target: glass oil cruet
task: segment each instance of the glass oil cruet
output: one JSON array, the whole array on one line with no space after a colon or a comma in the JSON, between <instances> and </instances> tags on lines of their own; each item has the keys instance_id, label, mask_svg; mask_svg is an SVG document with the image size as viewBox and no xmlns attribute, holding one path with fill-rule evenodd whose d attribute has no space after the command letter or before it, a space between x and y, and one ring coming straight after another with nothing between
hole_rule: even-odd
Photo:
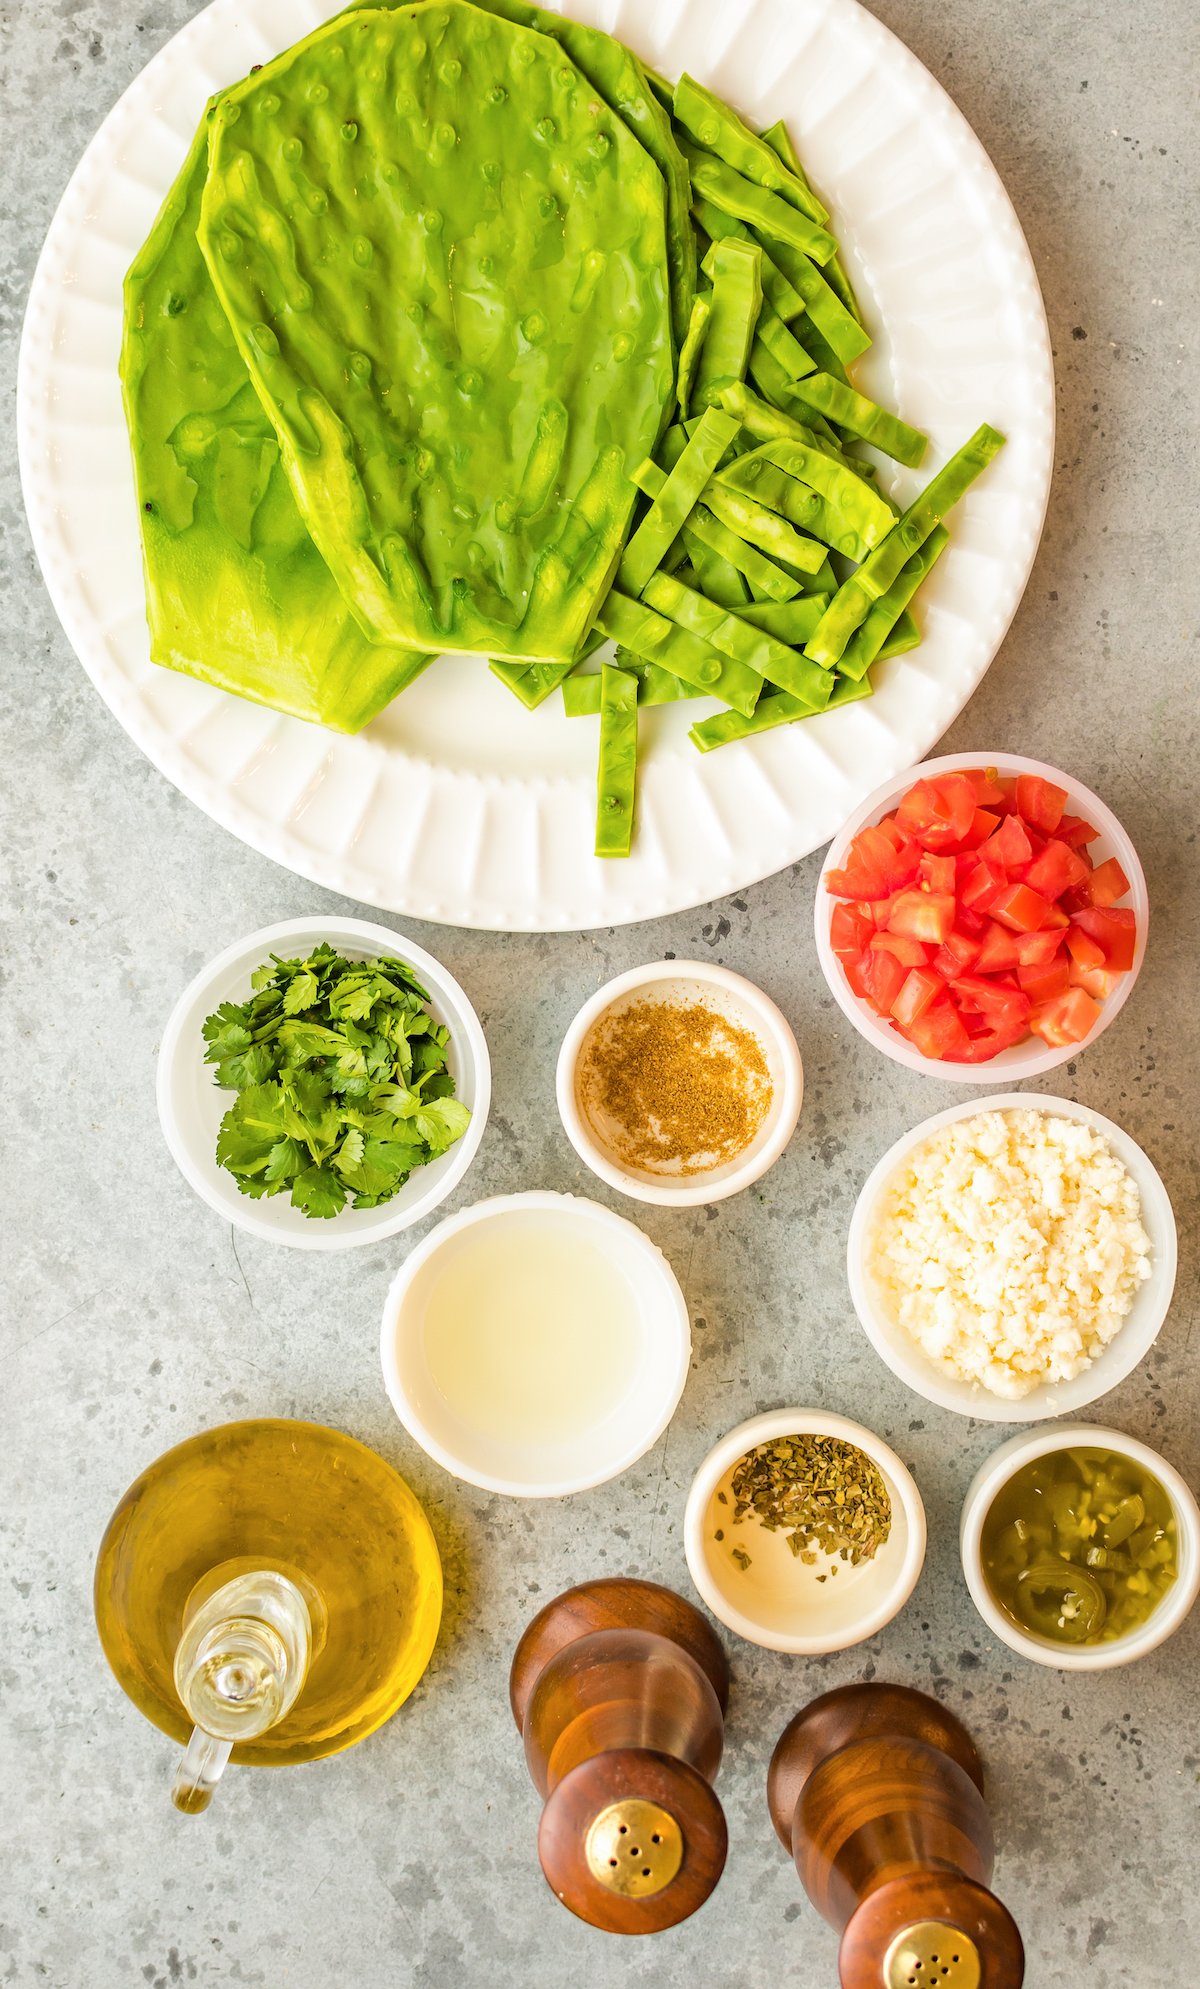
<instances>
[{"instance_id":1,"label":"glass oil cruet","mask_svg":"<svg viewBox=\"0 0 1200 1989\"><path fill-rule=\"evenodd\" d=\"M101 1643L119 1683L148 1718L183 1745L171 1793L177 1808L192 1815L206 1809L227 1763L276 1764L313 1760L347 1747L384 1724L424 1674L436 1640L443 1598L440 1559L425 1513L403 1479L375 1453L340 1432L298 1421L262 1420L227 1425L196 1435L156 1460L130 1487L109 1522L97 1561L94 1600Z\"/></svg>"}]
</instances>

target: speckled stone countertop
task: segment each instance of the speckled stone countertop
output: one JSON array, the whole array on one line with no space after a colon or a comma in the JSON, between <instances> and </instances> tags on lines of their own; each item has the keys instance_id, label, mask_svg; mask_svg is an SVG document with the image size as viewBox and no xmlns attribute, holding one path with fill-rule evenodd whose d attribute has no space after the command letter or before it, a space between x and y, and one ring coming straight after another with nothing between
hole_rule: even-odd
<instances>
[{"instance_id":1,"label":"speckled stone countertop","mask_svg":"<svg viewBox=\"0 0 1200 1989\"><path fill-rule=\"evenodd\" d=\"M959 1091L887 1064L853 1034L826 993L810 945L816 857L736 898L650 926L539 940L410 927L466 985L489 1033L497 1096L481 1154L457 1202L527 1183L608 1195L577 1166L553 1108L554 1050L578 1003L607 976L660 954L714 956L761 982L793 1021L809 1087L798 1137L758 1190L700 1213L642 1212L684 1283L695 1323L694 1374L666 1439L614 1485L549 1507L512 1504L454 1483L405 1438L379 1386L375 1324L400 1245L326 1259L281 1251L225 1230L168 1164L154 1112L153 1066L162 1023L185 980L235 936L283 917L344 907L243 847L170 788L127 740L74 661L42 589L25 526L10 443L0 493L4 599L5 1107L0 1690L0 1982L68 1989L259 1983L267 1989L532 1989L833 1984L836 1941L808 1907L765 1816L765 1763L787 1717L820 1689L866 1675L932 1690L965 1716L984 1748L1000 1849L996 1885L1025 1931L1035 1989L1192 1989L1200 1972L1200 1898L1196 1882L1200 1617L1138 1668L1078 1679L1021 1664L984 1631L957 1564L957 1513L968 1478L1002 1433L928 1409L881 1367L852 1317L843 1272L844 1230L859 1183L885 1145ZM1171 1188L1181 1226L1182 1280L1157 1349L1094 1413L1157 1444L1200 1480L1196 1318L1197 955L1196 435L1197 228L1188 168L1200 20L1188 0L1109 8L1094 0L877 0L877 10L950 89L1005 177L1038 263L1057 351L1059 429L1055 483L1042 552L1011 635L947 747L1021 750L1066 766L1107 797L1140 848L1156 913L1137 994L1096 1049L1046 1082L1112 1115L1146 1146ZM555 1906L535 1861L536 1801L504 1700L508 1658L523 1622L561 1588L590 1574L637 1572L688 1589L680 1524L688 1480L714 1437L755 1409L791 1400L834 1406L879 1428L914 1468L929 1508L929 1562L909 1608L869 1647L809 1663L738 1646L721 1790L732 1844L724 1882L697 1919L643 1944L602 1937ZM395 1461L427 1504L446 1563L444 1635L419 1693L379 1736L337 1760L273 1775L235 1773L204 1822L177 1817L166 1799L172 1749L124 1700L105 1669L91 1624L90 1565L110 1507L145 1463L198 1426L263 1413L336 1421ZM0 329L7 405L26 287L45 228L79 152L137 69L192 12L192 0L9 0L4 7Z\"/></svg>"}]
</instances>

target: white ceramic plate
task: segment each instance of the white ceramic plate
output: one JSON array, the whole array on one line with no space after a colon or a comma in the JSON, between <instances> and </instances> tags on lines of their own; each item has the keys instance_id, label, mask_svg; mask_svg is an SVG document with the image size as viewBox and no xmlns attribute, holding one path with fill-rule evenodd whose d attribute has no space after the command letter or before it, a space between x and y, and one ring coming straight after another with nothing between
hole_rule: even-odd
<instances>
[{"instance_id":1,"label":"white ceramic plate","mask_svg":"<svg viewBox=\"0 0 1200 1989\"><path fill-rule=\"evenodd\" d=\"M686 740L693 706L649 713L635 854L625 862L592 857L596 725L563 717L557 698L530 716L478 660L446 658L353 740L272 713L151 665L145 628L136 511L118 380L122 278L181 162L208 95L298 39L334 11L326 0L215 0L150 61L88 146L53 222L32 286L19 361L19 456L32 533L52 599L75 650L114 714L157 767L218 822L279 863L344 895L414 917L499 930L576 930L649 918L708 901L774 872L826 842L866 793L926 755L981 681L1026 586L1040 535L1053 463L1054 406L1049 334L1035 274L1019 225L993 167L959 112L913 55L853 0L569 0L565 10L613 31L670 77L687 67L762 127L784 115L834 216L876 343L858 370L859 382L932 436L927 471L885 470L885 483L903 502L984 419L1007 432L1008 446L956 513L952 543L922 597L923 646L882 668L872 700L702 756Z\"/></svg>"}]
</instances>

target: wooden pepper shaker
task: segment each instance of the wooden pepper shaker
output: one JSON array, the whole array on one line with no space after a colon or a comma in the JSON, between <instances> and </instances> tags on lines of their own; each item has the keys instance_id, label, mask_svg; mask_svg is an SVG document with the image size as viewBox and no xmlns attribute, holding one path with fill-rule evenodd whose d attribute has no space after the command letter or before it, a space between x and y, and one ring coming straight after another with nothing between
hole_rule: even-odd
<instances>
[{"instance_id":1,"label":"wooden pepper shaker","mask_svg":"<svg viewBox=\"0 0 1200 1989\"><path fill-rule=\"evenodd\" d=\"M842 1989L1020 1989L1025 1969L1021 1937L1008 1911L987 1888L993 1865L993 1840L978 1750L956 1717L923 1693L886 1684L862 1684L834 1690L816 1699L790 1722L775 1750L768 1774L768 1802L776 1831L794 1859L805 1890L818 1911L842 1934L838 1965Z\"/></svg>"},{"instance_id":2,"label":"wooden pepper shaker","mask_svg":"<svg viewBox=\"0 0 1200 1989\"><path fill-rule=\"evenodd\" d=\"M557 1896L575 1915L606 1931L636 1935L658 1931L689 1917L708 1897L724 1868L727 1844L724 1814L711 1786L721 1759L729 1671L724 1652L709 1624L691 1605L665 1587L634 1579L605 1579L572 1588L542 1610L526 1629L515 1652L509 1694L532 1778L545 1800L537 1841L543 1873Z\"/></svg>"}]
</instances>

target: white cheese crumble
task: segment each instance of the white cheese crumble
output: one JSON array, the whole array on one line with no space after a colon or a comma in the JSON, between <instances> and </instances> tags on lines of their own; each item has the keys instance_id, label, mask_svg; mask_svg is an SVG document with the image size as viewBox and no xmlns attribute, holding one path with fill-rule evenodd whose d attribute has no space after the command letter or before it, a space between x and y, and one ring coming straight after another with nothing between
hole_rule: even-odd
<instances>
[{"instance_id":1,"label":"white cheese crumble","mask_svg":"<svg viewBox=\"0 0 1200 1989\"><path fill-rule=\"evenodd\" d=\"M1103 1138L1086 1125L1036 1108L984 1112L942 1127L908 1155L883 1189L867 1261L884 1308L932 1362L963 1382L980 1384L997 1396L1016 1400L1043 1384L1065 1381L1086 1369L1118 1332L1152 1266L1137 1185Z\"/></svg>"}]
</instances>

